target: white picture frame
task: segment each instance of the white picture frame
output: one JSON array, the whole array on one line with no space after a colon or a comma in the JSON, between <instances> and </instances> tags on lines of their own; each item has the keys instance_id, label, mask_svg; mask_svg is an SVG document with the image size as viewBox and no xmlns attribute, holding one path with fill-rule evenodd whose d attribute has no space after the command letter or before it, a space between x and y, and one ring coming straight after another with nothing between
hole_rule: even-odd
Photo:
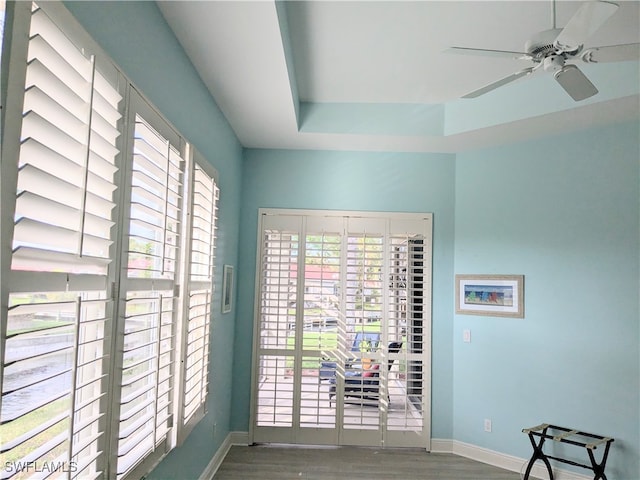
<instances>
[{"instance_id":1,"label":"white picture frame","mask_svg":"<svg viewBox=\"0 0 640 480\"><path fill-rule=\"evenodd\" d=\"M456 274L455 312L459 314L524 318L524 275L466 275Z\"/></svg>"},{"instance_id":2,"label":"white picture frame","mask_svg":"<svg viewBox=\"0 0 640 480\"><path fill-rule=\"evenodd\" d=\"M232 309L233 295L234 267L230 265L224 265L223 270L222 302L222 313L230 313Z\"/></svg>"}]
</instances>

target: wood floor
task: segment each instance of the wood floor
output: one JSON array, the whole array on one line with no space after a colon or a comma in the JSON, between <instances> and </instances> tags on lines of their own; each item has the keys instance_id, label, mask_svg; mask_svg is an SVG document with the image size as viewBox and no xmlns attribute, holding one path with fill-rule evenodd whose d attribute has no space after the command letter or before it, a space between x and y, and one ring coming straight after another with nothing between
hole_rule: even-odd
<instances>
[{"instance_id":1,"label":"wood floor","mask_svg":"<svg viewBox=\"0 0 640 480\"><path fill-rule=\"evenodd\" d=\"M451 454L431 453L416 449L391 449L344 447L291 447L258 445L260 446L233 446L214 476L214 480L286 480L290 479L305 480L460 480L520 480L520 474L501 469Z\"/></svg>"}]
</instances>

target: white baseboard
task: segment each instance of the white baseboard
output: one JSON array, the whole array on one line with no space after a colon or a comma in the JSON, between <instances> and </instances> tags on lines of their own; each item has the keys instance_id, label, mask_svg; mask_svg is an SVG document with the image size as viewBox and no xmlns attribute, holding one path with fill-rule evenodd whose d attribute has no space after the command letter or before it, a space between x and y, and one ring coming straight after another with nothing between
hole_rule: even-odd
<instances>
[{"instance_id":1,"label":"white baseboard","mask_svg":"<svg viewBox=\"0 0 640 480\"><path fill-rule=\"evenodd\" d=\"M230 437L231 445L249 446L249 433L247 432L242 432L236 431L234 432L230 432L229 437Z\"/></svg>"},{"instance_id":2,"label":"white baseboard","mask_svg":"<svg viewBox=\"0 0 640 480\"><path fill-rule=\"evenodd\" d=\"M430 451L434 453L453 453L453 440L447 439L439 439L431 438L431 446Z\"/></svg>"},{"instance_id":3,"label":"white baseboard","mask_svg":"<svg viewBox=\"0 0 640 480\"><path fill-rule=\"evenodd\" d=\"M212 480L219 467L233 445L248 445L248 439L249 437L248 432L230 432L225 439L199 478L199 480Z\"/></svg>"},{"instance_id":4,"label":"white baseboard","mask_svg":"<svg viewBox=\"0 0 640 480\"><path fill-rule=\"evenodd\" d=\"M524 474L525 464L530 460L502 453L456 440L438 440L437 445L442 448L446 448L449 441L452 445L451 453L511 471ZM588 476L563 469L555 467L553 467L554 480L588 480L593 478ZM533 467L531 472L531 476L538 479L548 480L549 476L545 466L542 462L536 462ZM434 443L432 439L432 448Z\"/></svg>"}]
</instances>

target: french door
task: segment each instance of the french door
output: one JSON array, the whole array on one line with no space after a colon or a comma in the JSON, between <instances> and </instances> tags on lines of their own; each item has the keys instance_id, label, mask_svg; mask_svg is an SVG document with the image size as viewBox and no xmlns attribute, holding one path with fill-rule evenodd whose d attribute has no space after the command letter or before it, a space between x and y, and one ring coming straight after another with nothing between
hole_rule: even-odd
<instances>
[{"instance_id":1,"label":"french door","mask_svg":"<svg viewBox=\"0 0 640 480\"><path fill-rule=\"evenodd\" d=\"M431 246L431 214L404 214L356 212L276 210L260 210L251 426L251 441L310 444L429 447L430 417Z\"/></svg>"}]
</instances>

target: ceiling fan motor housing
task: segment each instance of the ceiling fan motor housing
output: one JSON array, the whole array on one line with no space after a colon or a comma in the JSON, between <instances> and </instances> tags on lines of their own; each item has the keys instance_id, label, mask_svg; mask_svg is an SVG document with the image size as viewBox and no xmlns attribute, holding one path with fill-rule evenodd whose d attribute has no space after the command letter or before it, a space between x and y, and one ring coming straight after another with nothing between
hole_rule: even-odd
<instances>
[{"instance_id":1,"label":"ceiling fan motor housing","mask_svg":"<svg viewBox=\"0 0 640 480\"><path fill-rule=\"evenodd\" d=\"M557 53L554 45L554 41L562 30L563 29L551 29L540 32L527 41L525 45L525 51L532 56L535 61L540 61L548 55Z\"/></svg>"},{"instance_id":2,"label":"ceiling fan motor housing","mask_svg":"<svg viewBox=\"0 0 640 480\"><path fill-rule=\"evenodd\" d=\"M573 51L567 51L558 47L555 43L556 39L563 29L557 28L555 29L551 29L540 32L527 41L525 45L525 52L529 54L534 62L539 62L552 55L564 54L572 56L578 53L582 46L577 46Z\"/></svg>"}]
</instances>

